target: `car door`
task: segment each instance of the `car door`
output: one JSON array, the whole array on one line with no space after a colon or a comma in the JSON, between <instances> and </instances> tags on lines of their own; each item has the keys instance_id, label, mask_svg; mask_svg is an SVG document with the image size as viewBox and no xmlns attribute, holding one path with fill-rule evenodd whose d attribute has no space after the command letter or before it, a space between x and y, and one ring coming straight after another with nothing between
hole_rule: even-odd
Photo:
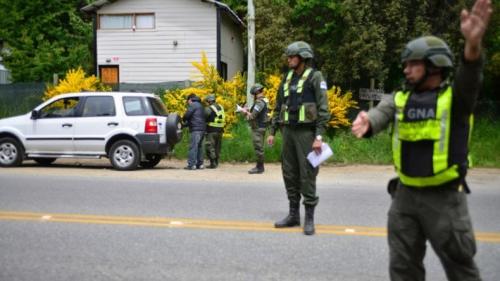
<instances>
[{"instance_id":1,"label":"car door","mask_svg":"<svg viewBox=\"0 0 500 281\"><path fill-rule=\"evenodd\" d=\"M76 153L87 155L105 154L105 146L107 139L112 133L114 130L118 130L122 125L116 113L116 109L114 99L112 96L102 96L95 95L86 97L84 101L83 101L81 117L74 128L74 142Z\"/></svg>"},{"instance_id":2,"label":"car door","mask_svg":"<svg viewBox=\"0 0 500 281\"><path fill-rule=\"evenodd\" d=\"M79 118L78 108L80 104L80 97L67 97L56 100L40 109L38 118L33 120L31 130L28 130L26 137L26 153L51 154L72 154L74 150L73 139L74 127L75 121Z\"/></svg>"}]
</instances>

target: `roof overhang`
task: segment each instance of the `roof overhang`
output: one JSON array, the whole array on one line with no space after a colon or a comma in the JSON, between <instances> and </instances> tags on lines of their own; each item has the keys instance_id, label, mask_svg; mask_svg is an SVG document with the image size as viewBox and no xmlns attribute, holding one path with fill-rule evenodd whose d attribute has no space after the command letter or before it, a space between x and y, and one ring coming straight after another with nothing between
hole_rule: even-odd
<instances>
[{"instance_id":1,"label":"roof overhang","mask_svg":"<svg viewBox=\"0 0 500 281\"><path fill-rule=\"evenodd\" d=\"M244 27L245 25L243 22L233 10L227 5L221 2L214 0L201 0L201 2L204 2L211 3L222 9L225 13L227 13L232 20L238 25ZM104 6L112 3L117 1L119 0L98 0L94 2L81 8L81 12L82 11L89 14L94 13L102 7Z\"/></svg>"},{"instance_id":2,"label":"roof overhang","mask_svg":"<svg viewBox=\"0 0 500 281\"><path fill-rule=\"evenodd\" d=\"M211 3L222 9L223 11L227 13L232 20L238 25L242 27L246 26L245 25L244 23L238 16L227 4L214 0L200 0L203 2Z\"/></svg>"},{"instance_id":3,"label":"roof overhang","mask_svg":"<svg viewBox=\"0 0 500 281\"><path fill-rule=\"evenodd\" d=\"M94 13L98 10L105 5L118 1L116 0L98 0L94 2L81 8L80 10L87 13Z\"/></svg>"}]
</instances>

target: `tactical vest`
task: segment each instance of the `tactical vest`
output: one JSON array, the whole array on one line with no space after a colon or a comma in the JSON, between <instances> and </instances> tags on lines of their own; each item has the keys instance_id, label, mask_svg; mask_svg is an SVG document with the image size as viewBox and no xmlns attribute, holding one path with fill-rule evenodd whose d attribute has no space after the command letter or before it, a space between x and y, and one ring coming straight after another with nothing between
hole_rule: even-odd
<instances>
[{"instance_id":1,"label":"tactical vest","mask_svg":"<svg viewBox=\"0 0 500 281\"><path fill-rule=\"evenodd\" d=\"M287 75L285 82L283 85L283 101L280 112L280 122L284 124L288 124L292 121L301 124L313 123L317 118L317 108L314 90L304 85L309 77L313 72L312 68L307 68L303 73L296 85L296 91L291 91L291 83L294 71L290 70ZM291 95L297 95L292 100Z\"/></svg>"},{"instance_id":2,"label":"tactical vest","mask_svg":"<svg viewBox=\"0 0 500 281\"><path fill-rule=\"evenodd\" d=\"M215 116L208 124L208 126L213 127L219 128L223 128L225 125L225 113L223 107L219 105L210 105L211 110L212 110L215 115ZM219 109L217 108L218 106L219 108Z\"/></svg>"},{"instance_id":3,"label":"tactical vest","mask_svg":"<svg viewBox=\"0 0 500 281\"><path fill-rule=\"evenodd\" d=\"M267 126L268 118L268 106L269 100L266 98L262 98L263 104L264 102L264 107L261 109L260 110L255 120L252 121L252 128L264 128ZM253 112L256 102L252 105L250 112Z\"/></svg>"},{"instance_id":4,"label":"tactical vest","mask_svg":"<svg viewBox=\"0 0 500 281\"><path fill-rule=\"evenodd\" d=\"M395 101L396 111L392 141L393 158L397 172L401 181L405 185L420 188L438 186L459 178L461 176L459 163L451 163L450 158L450 147L452 98L453 98L452 90L449 85L447 88L437 94L437 96L432 102L431 107L417 107L407 108L410 96L410 92L397 92L394 97ZM418 142L420 141L428 141L432 146L432 155L422 155L422 157L432 157L432 174L428 176L410 176L404 173L404 169L403 165L420 165L417 163L402 163L402 157L405 153L403 142ZM472 127L472 115L469 121L470 130ZM421 165L416 169L422 169Z\"/></svg>"}]
</instances>

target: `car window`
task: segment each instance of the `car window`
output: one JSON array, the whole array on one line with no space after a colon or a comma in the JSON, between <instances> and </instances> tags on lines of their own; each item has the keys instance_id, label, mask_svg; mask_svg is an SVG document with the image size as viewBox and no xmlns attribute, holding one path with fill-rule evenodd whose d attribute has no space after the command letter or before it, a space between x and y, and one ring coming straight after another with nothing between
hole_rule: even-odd
<instances>
[{"instance_id":1,"label":"car window","mask_svg":"<svg viewBox=\"0 0 500 281\"><path fill-rule=\"evenodd\" d=\"M163 116L167 116L168 114L168 112L164 104L160 99L156 98L148 98L148 100L151 105L153 111L153 115Z\"/></svg>"},{"instance_id":2,"label":"car window","mask_svg":"<svg viewBox=\"0 0 500 281\"><path fill-rule=\"evenodd\" d=\"M147 107L145 104L145 100L141 97L124 97L123 100L124 108L126 115L131 116L150 115Z\"/></svg>"},{"instance_id":3,"label":"car window","mask_svg":"<svg viewBox=\"0 0 500 281\"><path fill-rule=\"evenodd\" d=\"M76 117L77 113L77 107L80 101L80 97L73 97L69 98L65 98L57 100L51 103L44 107L40 111L40 118L57 118Z\"/></svg>"},{"instance_id":4,"label":"car window","mask_svg":"<svg viewBox=\"0 0 500 281\"><path fill-rule=\"evenodd\" d=\"M115 109L113 97L103 96L91 96L86 98L85 103L83 107L82 114L83 117L108 116L115 116Z\"/></svg>"}]
</instances>

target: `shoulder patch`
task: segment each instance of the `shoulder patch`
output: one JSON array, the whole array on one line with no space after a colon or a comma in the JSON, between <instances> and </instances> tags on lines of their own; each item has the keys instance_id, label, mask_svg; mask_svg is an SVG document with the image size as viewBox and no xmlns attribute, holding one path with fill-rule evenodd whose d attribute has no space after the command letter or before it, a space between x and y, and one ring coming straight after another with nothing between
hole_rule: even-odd
<instances>
[{"instance_id":1,"label":"shoulder patch","mask_svg":"<svg viewBox=\"0 0 500 281\"><path fill-rule=\"evenodd\" d=\"M320 88L326 90L327 90L327 83L324 81L323 80L320 84Z\"/></svg>"}]
</instances>

